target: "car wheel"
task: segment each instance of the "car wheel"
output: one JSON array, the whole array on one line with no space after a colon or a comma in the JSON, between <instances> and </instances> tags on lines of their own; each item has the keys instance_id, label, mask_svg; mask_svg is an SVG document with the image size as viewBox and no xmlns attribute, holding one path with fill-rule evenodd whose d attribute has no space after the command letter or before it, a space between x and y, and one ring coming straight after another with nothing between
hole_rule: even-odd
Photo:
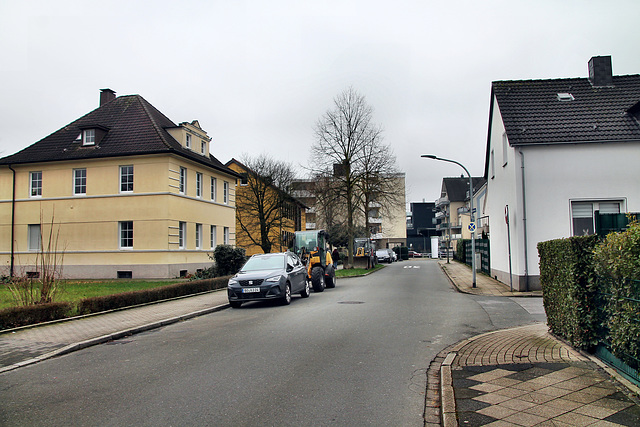
<instances>
[{"instance_id":1,"label":"car wheel","mask_svg":"<svg viewBox=\"0 0 640 427\"><path fill-rule=\"evenodd\" d=\"M229 301L230 306L233 308L240 308L242 304L242 302L236 301Z\"/></svg>"},{"instance_id":2,"label":"car wheel","mask_svg":"<svg viewBox=\"0 0 640 427\"><path fill-rule=\"evenodd\" d=\"M324 291L325 287L324 276L324 270L320 267L317 266L312 269L312 285L315 292L320 292Z\"/></svg>"},{"instance_id":3,"label":"car wheel","mask_svg":"<svg viewBox=\"0 0 640 427\"><path fill-rule=\"evenodd\" d=\"M306 298L308 298L310 295L310 287L309 283L305 278L305 283L303 291L300 293L301 297Z\"/></svg>"},{"instance_id":4,"label":"car wheel","mask_svg":"<svg viewBox=\"0 0 640 427\"><path fill-rule=\"evenodd\" d=\"M289 283L287 283L285 287L284 294L284 295L281 300L282 305L289 305L291 302L291 297L292 299L291 292L291 287Z\"/></svg>"}]
</instances>

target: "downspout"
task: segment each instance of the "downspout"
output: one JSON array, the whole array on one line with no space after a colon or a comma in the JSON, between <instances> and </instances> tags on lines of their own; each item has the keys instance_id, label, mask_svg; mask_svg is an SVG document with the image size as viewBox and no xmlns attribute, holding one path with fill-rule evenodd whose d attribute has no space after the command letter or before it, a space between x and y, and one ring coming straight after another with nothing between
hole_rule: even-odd
<instances>
[{"instance_id":1,"label":"downspout","mask_svg":"<svg viewBox=\"0 0 640 427\"><path fill-rule=\"evenodd\" d=\"M526 202L525 179L525 170L524 153L519 149L518 151L521 157L521 169L522 187L523 217L523 234L524 246L525 268L524 275L525 273L525 291L529 292L529 281L528 254L527 231L527 215Z\"/></svg>"},{"instance_id":2,"label":"downspout","mask_svg":"<svg viewBox=\"0 0 640 427\"><path fill-rule=\"evenodd\" d=\"M13 187L12 198L12 203L11 226L11 247L10 270L10 277L14 277L14 257L15 253L14 244L15 220L15 214L16 192L16 173L15 169L13 169L12 165L8 165L9 169L11 170L13 174L12 183Z\"/></svg>"}]
</instances>

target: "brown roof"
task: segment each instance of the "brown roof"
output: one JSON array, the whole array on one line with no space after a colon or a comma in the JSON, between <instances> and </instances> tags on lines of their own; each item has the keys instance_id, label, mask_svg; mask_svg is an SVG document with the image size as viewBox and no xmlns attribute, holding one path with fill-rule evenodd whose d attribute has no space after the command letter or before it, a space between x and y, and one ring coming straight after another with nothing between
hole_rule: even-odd
<instances>
[{"instance_id":1,"label":"brown roof","mask_svg":"<svg viewBox=\"0 0 640 427\"><path fill-rule=\"evenodd\" d=\"M138 94L118 97L94 110L41 140L14 154L0 159L0 165L102 158L164 153L178 155L231 175L238 177L236 173L225 166L212 155L204 156L185 148L168 133L167 129L179 127ZM83 129L90 128L106 130L105 136L95 146L82 146L81 141L77 139Z\"/></svg>"}]
</instances>

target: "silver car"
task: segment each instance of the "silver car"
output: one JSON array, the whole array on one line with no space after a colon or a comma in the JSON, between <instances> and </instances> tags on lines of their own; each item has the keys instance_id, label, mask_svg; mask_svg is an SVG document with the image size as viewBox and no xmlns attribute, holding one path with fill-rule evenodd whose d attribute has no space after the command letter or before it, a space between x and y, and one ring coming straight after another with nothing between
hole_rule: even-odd
<instances>
[{"instance_id":1,"label":"silver car","mask_svg":"<svg viewBox=\"0 0 640 427\"><path fill-rule=\"evenodd\" d=\"M310 287L306 277L306 270L298 256L291 252L283 253L257 254L252 256L245 264L240 271L229 280L227 289L229 304L234 308L238 308L245 302L251 301L278 300L285 305L291 304L292 294L299 293L303 298L310 297Z\"/></svg>"}]
</instances>

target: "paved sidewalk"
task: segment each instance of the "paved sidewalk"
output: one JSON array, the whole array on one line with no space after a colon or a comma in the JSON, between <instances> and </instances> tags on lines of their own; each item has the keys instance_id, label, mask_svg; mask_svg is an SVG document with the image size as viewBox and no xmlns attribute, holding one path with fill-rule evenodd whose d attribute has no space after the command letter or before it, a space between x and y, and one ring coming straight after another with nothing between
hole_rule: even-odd
<instances>
[{"instance_id":1,"label":"paved sidewalk","mask_svg":"<svg viewBox=\"0 0 640 427\"><path fill-rule=\"evenodd\" d=\"M226 289L186 297L104 313L86 316L69 320L13 330L0 333L0 373L83 348L102 343L147 330L159 327L223 309L228 306Z\"/></svg>"},{"instance_id":2,"label":"paved sidewalk","mask_svg":"<svg viewBox=\"0 0 640 427\"><path fill-rule=\"evenodd\" d=\"M430 367L425 425L464 426L617 426L640 426L639 390L596 359L577 351L567 344L550 335L545 324L539 324L491 332L467 339L441 352ZM459 291L471 289L471 270L464 264L440 262L445 272ZM472 290L475 295L514 296L507 287L484 275L477 275L477 288Z\"/></svg>"}]
</instances>

